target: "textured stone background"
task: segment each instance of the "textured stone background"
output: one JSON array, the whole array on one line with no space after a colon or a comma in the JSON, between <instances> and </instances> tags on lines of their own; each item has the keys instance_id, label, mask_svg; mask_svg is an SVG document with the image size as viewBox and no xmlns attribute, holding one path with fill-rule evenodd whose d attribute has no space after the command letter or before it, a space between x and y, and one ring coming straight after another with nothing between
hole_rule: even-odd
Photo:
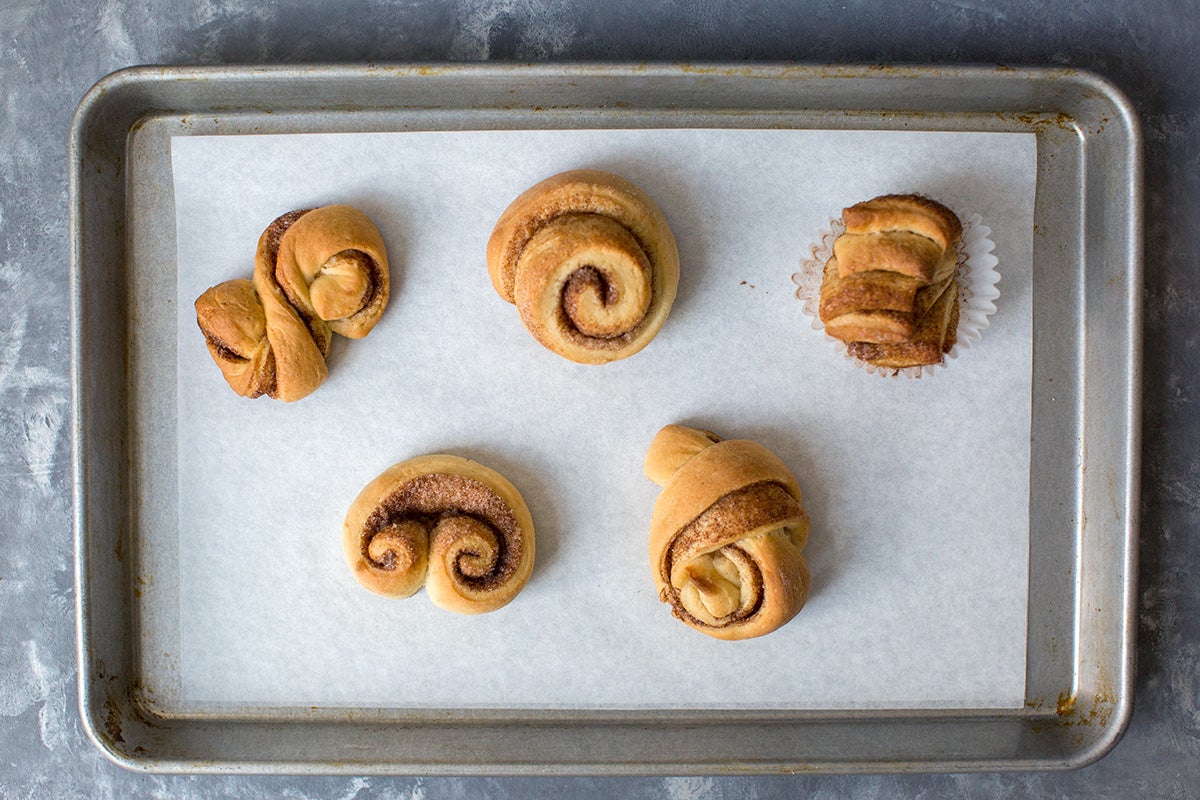
<instances>
[{"instance_id":1,"label":"textured stone background","mask_svg":"<svg viewBox=\"0 0 1200 800\"><path fill-rule=\"evenodd\" d=\"M67 3L62 0L1 0L0 10L0 347L0 797L341 798L440 798L558 796L676 799L789 797L1180 798L1200 796L1200 591L1191 576L1200 561L1200 453L1195 399L1200 388L1200 127L1200 2L909 0L726 3L643 0L460 0L456 2L255 2L251 0L140 0ZM94 80L127 65L444 60L789 60L815 62L991 62L1066 65L1097 70L1125 88L1142 114L1146 140L1146 353L1137 700L1131 728L1113 753L1097 764L1073 773L989 775L644 779L489 779L156 777L128 773L106 762L84 737L76 710L68 430L68 306L67 131L74 106Z\"/></svg>"}]
</instances>

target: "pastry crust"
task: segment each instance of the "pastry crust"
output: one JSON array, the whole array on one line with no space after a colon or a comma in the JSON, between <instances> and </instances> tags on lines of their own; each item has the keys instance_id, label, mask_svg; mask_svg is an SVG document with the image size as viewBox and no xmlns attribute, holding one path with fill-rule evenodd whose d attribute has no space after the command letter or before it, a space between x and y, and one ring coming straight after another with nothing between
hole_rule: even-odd
<instances>
[{"instance_id":1,"label":"pastry crust","mask_svg":"<svg viewBox=\"0 0 1200 800\"><path fill-rule=\"evenodd\" d=\"M811 580L802 552L810 529L799 485L784 464L769 450L755 442L740 440L722 441L713 433L671 424L662 429L651 444L644 467L647 476L664 487L655 504L651 519L649 550L653 577L661 599L671 605L673 614L684 623L714 638L733 640L756 637L775 631L798 613L807 599Z\"/></svg>"},{"instance_id":2,"label":"pastry crust","mask_svg":"<svg viewBox=\"0 0 1200 800\"><path fill-rule=\"evenodd\" d=\"M239 394L252 398L264 395L292 402L310 394L325 379L332 332L358 339L368 334L383 314L389 295L389 272L386 249L378 230L362 212L350 206L339 205L293 211L278 218L261 234L256 253L253 281L232 280L210 288L195 301L197 319L212 355L231 387Z\"/></svg>"},{"instance_id":3,"label":"pastry crust","mask_svg":"<svg viewBox=\"0 0 1200 800\"><path fill-rule=\"evenodd\" d=\"M846 233L852 235L902 231L919 234L933 241L942 251L957 247L962 237L962 224L956 215L942 204L924 196L912 194L895 194L880 196L854 205L843 210Z\"/></svg>"},{"instance_id":4,"label":"pastry crust","mask_svg":"<svg viewBox=\"0 0 1200 800\"><path fill-rule=\"evenodd\" d=\"M939 363L954 344L957 321L957 287L954 276L962 234L961 222L950 210L935 201L916 195L885 195L847 208L842 212L846 230L834 241L832 256L824 267L819 302L819 315L828 334L847 343L850 355L877 366L904 367Z\"/></svg>"},{"instance_id":5,"label":"pastry crust","mask_svg":"<svg viewBox=\"0 0 1200 800\"><path fill-rule=\"evenodd\" d=\"M535 540L532 518L518 490L500 474L476 462L453 455L435 454L410 459L389 468L365 487L350 506L343 527L343 552L355 578L366 588L386 597L405 598L424 586L432 602L445 609L466 615L493 611L509 603L526 584L534 564Z\"/></svg>"},{"instance_id":6,"label":"pastry crust","mask_svg":"<svg viewBox=\"0 0 1200 800\"><path fill-rule=\"evenodd\" d=\"M956 335L959 313L957 284L951 281L923 317L911 339L897 343L874 343L862 341L851 342L848 346L848 352L854 357L882 367L900 369L939 362L953 347L957 339Z\"/></svg>"},{"instance_id":7,"label":"pastry crust","mask_svg":"<svg viewBox=\"0 0 1200 800\"><path fill-rule=\"evenodd\" d=\"M238 279L224 282L207 290L195 303L198 324L204 334L207 348L229 384L240 396L255 397L272 393L275 386L274 356L266 336L266 321L262 304L250 280Z\"/></svg>"},{"instance_id":8,"label":"pastry crust","mask_svg":"<svg viewBox=\"0 0 1200 800\"><path fill-rule=\"evenodd\" d=\"M881 233L858 234L843 234L835 240L833 250L838 262L840 276L844 278L866 271L881 271L910 277L922 284L932 282L944 252L938 244L922 235L906 231L886 231Z\"/></svg>"},{"instance_id":9,"label":"pastry crust","mask_svg":"<svg viewBox=\"0 0 1200 800\"><path fill-rule=\"evenodd\" d=\"M499 296L516 306L524 325L543 346L577 363L597 364L625 358L644 348L664 324L677 290L679 267L677 246L664 216L652 199L630 182L618 176L596 170L574 170L545 179L518 196L499 218L487 245L486 258L490 278Z\"/></svg>"},{"instance_id":10,"label":"pastry crust","mask_svg":"<svg viewBox=\"0 0 1200 800\"><path fill-rule=\"evenodd\" d=\"M863 271L844 277L840 275L838 258L834 256L828 260L824 269L820 295L819 315L824 323L846 313L860 311L884 311L907 312L913 310L916 292L922 287L921 281L905 275L884 271Z\"/></svg>"}]
</instances>

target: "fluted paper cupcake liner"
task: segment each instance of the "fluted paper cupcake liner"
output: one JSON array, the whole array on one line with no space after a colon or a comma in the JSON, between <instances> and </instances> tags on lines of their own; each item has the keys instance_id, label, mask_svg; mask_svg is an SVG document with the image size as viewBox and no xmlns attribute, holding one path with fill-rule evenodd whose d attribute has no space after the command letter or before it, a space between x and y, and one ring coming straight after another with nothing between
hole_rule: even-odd
<instances>
[{"instance_id":1,"label":"fluted paper cupcake liner","mask_svg":"<svg viewBox=\"0 0 1200 800\"><path fill-rule=\"evenodd\" d=\"M796 297L802 301L804 313L810 317L812 328L821 333L834 349L848 360L872 373L890 377L921 378L947 366L947 361L955 359L981 337L996 309L995 301L1000 295L997 285L1000 280L997 257L993 253L995 245L991 238L991 229L982 223L980 215L974 214L963 218L963 237L955 273L959 288L960 309L956 342L941 364L917 366L900 369L876 366L850 356L846 343L827 334L819 315L820 291L825 264L832 255L834 241L845 229L841 218L832 220L811 249L810 256L801 262L800 270L791 277L797 285Z\"/></svg>"}]
</instances>

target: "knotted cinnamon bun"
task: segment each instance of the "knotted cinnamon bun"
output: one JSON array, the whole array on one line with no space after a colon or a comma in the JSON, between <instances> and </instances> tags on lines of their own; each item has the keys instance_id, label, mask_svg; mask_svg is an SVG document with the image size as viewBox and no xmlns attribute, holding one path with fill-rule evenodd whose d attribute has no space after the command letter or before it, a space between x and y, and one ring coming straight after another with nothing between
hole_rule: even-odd
<instances>
[{"instance_id":1,"label":"knotted cinnamon bun","mask_svg":"<svg viewBox=\"0 0 1200 800\"><path fill-rule=\"evenodd\" d=\"M275 219L259 238L253 280L231 280L208 289L195 302L197 319L210 353L235 392L251 398L264 395L290 402L310 394L325 379L332 332L355 339L366 336L381 317L389 297L389 273L385 246L375 225L360 211L344 204L294 211Z\"/></svg>"},{"instance_id":2,"label":"knotted cinnamon bun","mask_svg":"<svg viewBox=\"0 0 1200 800\"><path fill-rule=\"evenodd\" d=\"M645 458L645 474L663 487L652 513L649 551L654 580L660 596L678 619L708 636L730 640L757 637L775 631L798 613L809 595L810 574L802 553L810 529L799 485L784 464L764 446L745 440L724 441L710 432L669 424L656 435Z\"/></svg>"}]
</instances>

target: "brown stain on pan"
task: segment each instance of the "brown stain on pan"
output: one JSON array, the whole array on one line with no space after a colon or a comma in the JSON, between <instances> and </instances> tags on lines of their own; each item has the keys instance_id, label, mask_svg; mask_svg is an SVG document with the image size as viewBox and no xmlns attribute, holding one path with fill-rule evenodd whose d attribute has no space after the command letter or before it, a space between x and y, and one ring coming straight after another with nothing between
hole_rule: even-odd
<instances>
[{"instance_id":1,"label":"brown stain on pan","mask_svg":"<svg viewBox=\"0 0 1200 800\"><path fill-rule=\"evenodd\" d=\"M1117 499L1118 493L1116 472L1110 468L1106 470L1106 481L1108 493L1108 497L1115 522L1121 523L1120 504Z\"/></svg>"},{"instance_id":2,"label":"brown stain on pan","mask_svg":"<svg viewBox=\"0 0 1200 800\"><path fill-rule=\"evenodd\" d=\"M124 744L123 728L124 716L121 711L120 698L117 692L117 676L110 673L102 660L98 660L95 669L95 675L97 679L106 683L102 708L102 718L96 732L111 750L117 750L116 744Z\"/></svg>"},{"instance_id":3,"label":"brown stain on pan","mask_svg":"<svg viewBox=\"0 0 1200 800\"><path fill-rule=\"evenodd\" d=\"M154 583L154 578L152 574L144 573L140 573L135 576L135 581L133 589L134 596L139 599L143 598L146 591L153 587Z\"/></svg>"},{"instance_id":4,"label":"brown stain on pan","mask_svg":"<svg viewBox=\"0 0 1200 800\"><path fill-rule=\"evenodd\" d=\"M1050 128L1054 128L1075 133L1079 133L1079 127L1074 118L1066 113L1060 112L1052 114L1029 112L1018 113L1006 112L996 112L996 117L1007 122L1014 121L1037 132Z\"/></svg>"},{"instance_id":5,"label":"brown stain on pan","mask_svg":"<svg viewBox=\"0 0 1200 800\"><path fill-rule=\"evenodd\" d=\"M452 67L448 66L421 65L415 66L381 65L368 65L367 70L368 74L384 74L396 76L409 76L414 75L428 77L434 77L453 74L456 70Z\"/></svg>"},{"instance_id":6,"label":"brown stain on pan","mask_svg":"<svg viewBox=\"0 0 1200 800\"><path fill-rule=\"evenodd\" d=\"M1039 733L1054 729L1087 727L1086 728L1106 728L1116 705L1116 697L1111 686L1102 681L1100 686L1086 698L1087 702L1081 704L1079 695L1068 690L1059 694L1054 707L1058 720L1050 724L1036 724L1032 726L1032 732ZM1034 698L1026 701L1026 707L1036 712L1044 710L1048 704L1044 698Z\"/></svg>"},{"instance_id":7,"label":"brown stain on pan","mask_svg":"<svg viewBox=\"0 0 1200 800\"><path fill-rule=\"evenodd\" d=\"M156 716L154 712L145 708L136 700L120 692L117 677L106 673L102 663L97 667L97 676L108 683L102 703L100 724L96 732L98 736L111 751L118 752L124 749L119 745L127 745L126 733L130 733L135 741L155 738L153 731L158 728L162 718ZM140 681L135 681L133 688L135 698L140 692L141 686ZM139 744L132 752L146 754L146 748ZM132 722L133 728L129 727Z\"/></svg>"},{"instance_id":8,"label":"brown stain on pan","mask_svg":"<svg viewBox=\"0 0 1200 800\"><path fill-rule=\"evenodd\" d=\"M858 78L881 75L891 75L899 77L924 77L941 73L936 69L915 69L910 66L886 64L851 65L777 65L767 64L751 66L704 65L682 63L677 65L678 69L685 74L724 76L728 77L741 76L768 79L782 78L797 75L821 79L834 78Z\"/></svg>"},{"instance_id":9,"label":"brown stain on pan","mask_svg":"<svg viewBox=\"0 0 1200 800\"><path fill-rule=\"evenodd\" d=\"M123 719L114 696L110 693L106 697L104 705L104 729L102 733L110 742L110 746L117 743L124 744L125 740L122 733L122 723Z\"/></svg>"}]
</instances>

